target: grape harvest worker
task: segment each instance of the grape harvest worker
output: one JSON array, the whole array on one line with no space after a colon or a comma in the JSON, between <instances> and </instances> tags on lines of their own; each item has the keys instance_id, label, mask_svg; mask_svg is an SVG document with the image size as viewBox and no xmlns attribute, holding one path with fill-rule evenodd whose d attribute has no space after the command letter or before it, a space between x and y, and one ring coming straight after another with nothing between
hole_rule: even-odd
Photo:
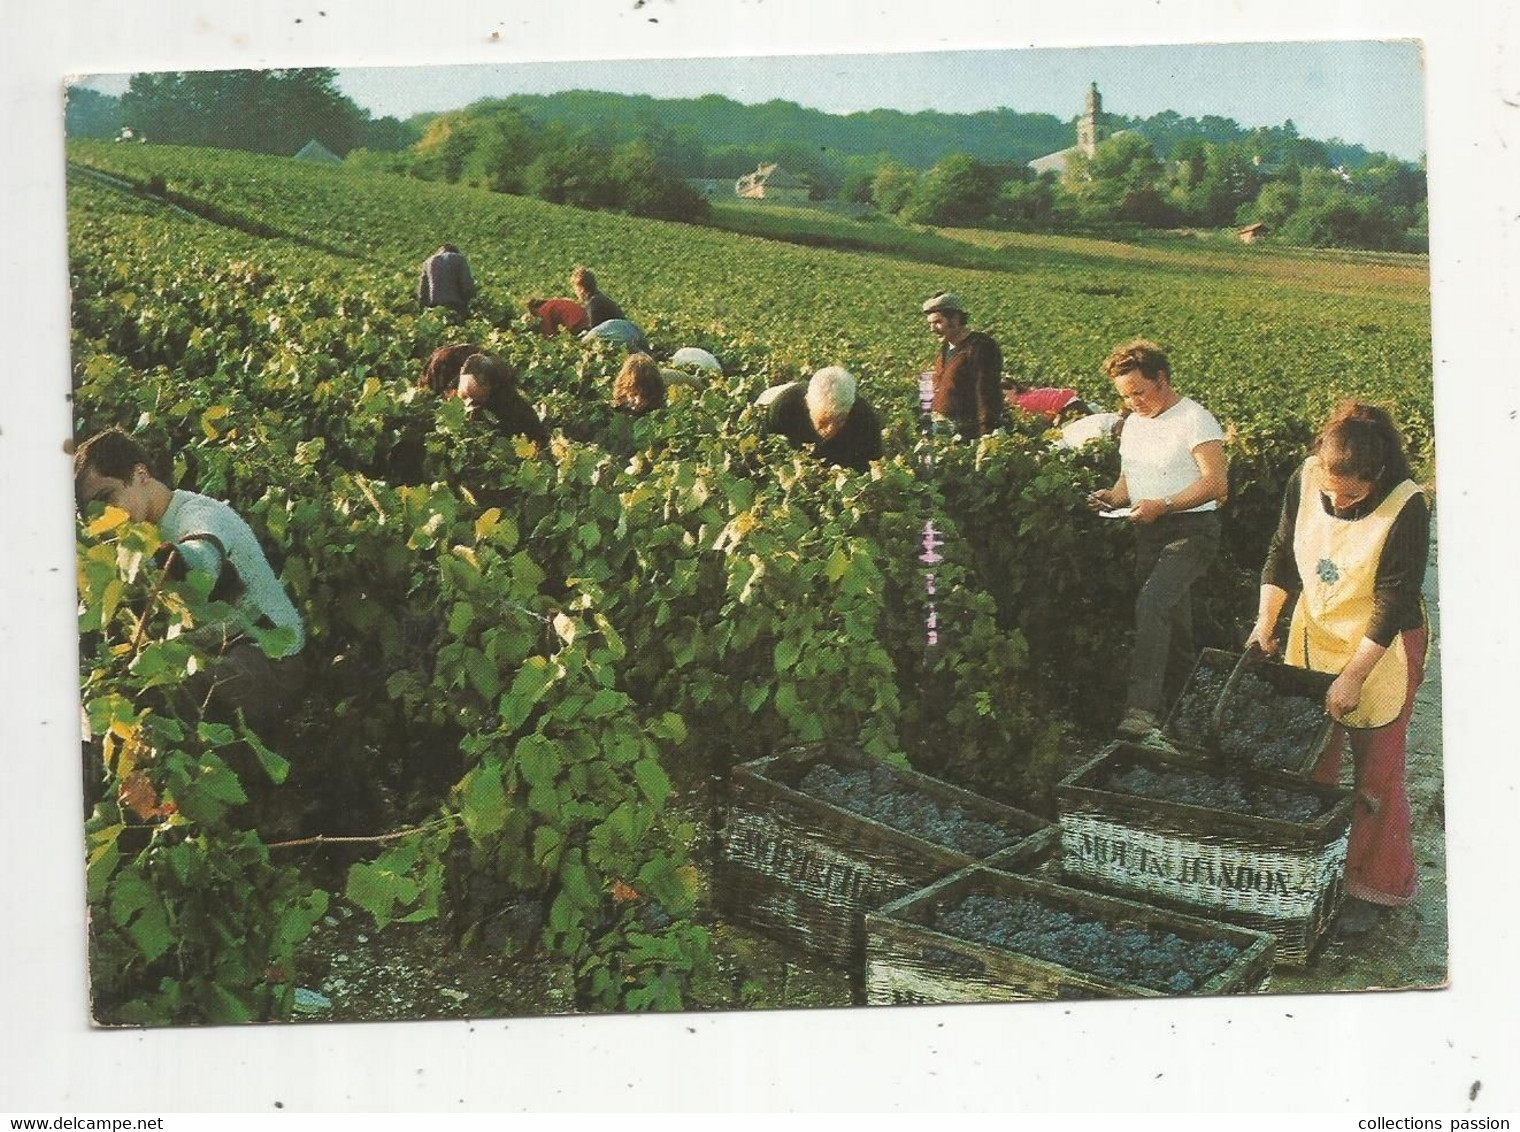
<instances>
[{"instance_id":1,"label":"grape harvest worker","mask_svg":"<svg viewBox=\"0 0 1520 1132\"><path fill-rule=\"evenodd\" d=\"M597 280L593 270L583 265L577 265L572 272L570 281L577 297L586 310L588 326L594 328L609 320L625 320L626 316L618 304L599 290Z\"/></svg>"},{"instance_id":2,"label":"grape harvest worker","mask_svg":"<svg viewBox=\"0 0 1520 1132\"><path fill-rule=\"evenodd\" d=\"M666 383L661 369L650 355L637 352L626 359L614 381L612 404L615 409L638 417L665 406L667 398Z\"/></svg>"},{"instance_id":3,"label":"grape harvest worker","mask_svg":"<svg viewBox=\"0 0 1520 1132\"><path fill-rule=\"evenodd\" d=\"M462 318L467 312L468 303L475 293L475 285L466 259L454 245L445 243L423 263L416 292L419 304L423 308L438 306L446 307Z\"/></svg>"},{"instance_id":4,"label":"grape harvest worker","mask_svg":"<svg viewBox=\"0 0 1520 1132\"><path fill-rule=\"evenodd\" d=\"M1120 736L1162 748L1169 745L1160 730L1166 690L1186 678L1194 659L1190 589L1216 556L1220 539L1218 507L1228 490L1223 430L1211 413L1173 388L1168 358L1155 343L1141 339L1117 347L1104 362L1104 370L1128 409L1120 441L1121 473L1112 488L1095 491L1088 502L1096 510L1130 507L1129 521L1137 527L1135 575L1139 590L1135 607L1136 627L1124 713L1118 728Z\"/></svg>"},{"instance_id":5,"label":"grape harvest worker","mask_svg":"<svg viewBox=\"0 0 1520 1132\"><path fill-rule=\"evenodd\" d=\"M562 328L572 334L580 334L589 328L588 314L584 307L574 299L559 297L552 298L532 297L527 300L525 306L529 315L538 320L540 332L547 337L553 337Z\"/></svg>"},{"instance_id":6,"label":"grape harvest worker","mask_svg":"<svg viewBox=\"0 0 1520 1132\"><path fill-rule=\"evenodd\" d=\"M1124 415L1116 412L1104 411L1089 414L1060 426L1060 435L1054 446L1059 448L1077 449L1102 438L1112 436L1121 439Z\"/></svg>"},{"instance_id":7,"label":"grape harvest worker","mask_svg":"<svg viewBox=\"0 0 1520 1132\"><path fill-rule=\"evenodd\" d=\"M1283 660L1289 664L1337 675L1326 696L1326 710L1338 722L1312 776L1319 782L1336 784L1348 731L1354 757L1356 793L1345 872L1347 899L1340 925L1349 935L1372 928L1381 909L1405 904L1414 897L1417 885L1405 764L1408 729L1424 666L1428 633L1420 596L1430 537L1429 510L1422 489L1414 483L1403 440L1387 411L1350 400L1337 408L1323 428L1315 450L1288 482L1281 514L1262 572L1258 614L1248 640L1270 654L1276 651L1275 628L1288 599L1296 596Z\"/></svg>"},{"instance_id":8,"label":"grape harvest worker","mask_svg":"<svg viewBox=\"0 0 1520 1132\"><path fill-rule=\"evenodd\" d=\"M866 399L858 396L855 378L841 366L831 366L818 370L807 383L798 381L774 391L767 390L765 432L785 436L794 447L810 446L817 459L859 471L868 470L870 461L882 457L881 423L874 409Z\"/></svg>"},{"instance_id":9,"label":"grape harvest worker","mask_svg":"<svg viewBox=\"0 0 1520 1132\"><path fill-rule=\"evenodd\" d=\"M189 573L205 574L211 581L210 597L229 604L234 612L225 623L195 627L196 639L216 656L204 674L186 682L183 690L193 704L206 703L208 717L230 722L239 708L255 731L266 735L295 711L303 681L298 656L306 642L302 619L270 565L255 534L229 504L191 491L172 489L152 474L149 455L139 442L120 429L109 429L88 439L74 451L75 491L81 503L100 502L123 509L134 522L154 522L164 543L160 555L170 577L182 578ZM257 629L283 631L270 637L269 646L259 644L251 631Z\"/></svg>"},{"instance_id":10,"label":"grape harvest worker","mask_svg":"<svg viewBox=\"0 0 1520 1132\"><path fill-rule=\"evenodd\" d=\"M505 436L524 436L547 452L551 435L532 406L517 388L513 369L494 356L477 352L465 360L459 371L456 394L466 402L472 413L488 412Z\"/></svg>"},{"instance_id":11,"label":"grape harvest worker","mask_svg":"<svg viewBox=\"0 0 1520 1132\"><path fill-rule=\"evenodd\" d=\"M650 347L641 329L631 321L619 317L598 323L581 335L581 341L588 343L600 341L614 342L622 345L631 353L648 353Z\"/></svg>"},{"instance_id":12,"label":"grape harvest worker","mask_svg":"<svg viewBox=\"0 0 1520 1132\"><path fill-rule=\"evenodd\" d=\"M932 413L964 437L973 439L992 432L1002 424L1005 404L1001 383L1002 355L997 344L988 334L968 329L968 314L957 295L942 291L924 302L922 307L929 329L942 343L932 365Z\"/></svg>"},{"instance_id":13,"label":"grape harvest worker","mask_svg":"<svg viewBox=\"0 0 1520 1132\"><path fill-rule=\"evenodd\" d=\"M721 365L711 353L698 347L684 347L675 351L666 364L661 365L659 371L667 389L680 387L699 389L724 377Z\"/></svg>"},{"instance_id":14,"label":"grape harvest worker","mask_svg":"<svg viewBox=\"0 0 1520 1132\"><path fill-rule=\"evenodd\" d=\"M1080 397L1076 389L1060 387L1047 387L1031 388L1014 382L1004 393L1005 401L1008 407L1033 416L1042 417L1049 424L1060 425L1091 414L1092 410Z\"/></svg>"},{"instance_id":15,"label":"grape harvest worker","mask_svg":"<svg viewBox=\"0 0 1520 1132\"><path fill-rule=\"evenodd\" d=\"M708 351L699 347L682 347L674 352L669 361L670 367L696 374L706 375L715 378L720 378L724 375L721 365L716 357Z\"/></svg>"}]
</instances>

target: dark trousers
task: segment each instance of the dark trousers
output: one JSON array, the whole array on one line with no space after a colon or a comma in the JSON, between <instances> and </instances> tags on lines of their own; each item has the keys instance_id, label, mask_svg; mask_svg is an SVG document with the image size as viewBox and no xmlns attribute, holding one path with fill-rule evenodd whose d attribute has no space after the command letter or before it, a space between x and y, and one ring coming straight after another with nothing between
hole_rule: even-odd
<instances>
[{"instance_id":1,"label":"dark trousers","mask_svg":"<svg viewBox=\"0 0 1520 1132\"><path fill-rule=\"evenodd\" d=\"M232 725L239 709L262 742L281 748L281 728L294 716L306 696L307 658L300 654L279 660L271 659L249 640L239 640L207 666L179 684L150 690L137 706L193 724L201 719ZM87 738L82 746L85 816L102 797L107 781L101 746L97 740ZM249 795L267 789L268 779L250 749L241 743L222 748Z\"/></svg>"},{"instance_id":2,"label":"dark trousers","mask_svg":"<svg viewBox=\"0 0 1520 1132\"><path fill-rule=\"evenodd\" d=\"M183 691L205 707L204 719L233 725L239 711L261 741L287 757L293 755L287 746L288 726L306 696L307 658L301 654L277 660L267 656L255 643L245 639L238 641L207 668L184 682ZM283 785L272 782L250 746L240 743L225 746L218 752L237 776L249 803L243 819L269 837L293 832L301 801L290 792L308 771L299 758L293 758L290 777Z\"/></svg>"},{"instance_id":3,"label":"dark trousers","mask_svg":"<svg viewBox=\"0 0 1520 1132\"><path fill-rule=\"evenodd\" d=\"M1217 512L1167 514L1152 523L1137 525L1135 576L1138 588L1135 611L1136 628L1126 706L1162 714L1167 674L1183 679L1194 661L1191 588L1218 553L1221 526Z\"/></svg>"},{"instance_id":4,"label":"dark trousers","mask_svg":"<svg viewBox=\"0 0 1520 1132\"><path fill-rule=\"evenodd\" d=\"M244 639L236 642L197 674L186 679L178 689L178 710L183 718L193 719L202 714L207 720L232 724L240 708L247 722L262 739L268 740L280 726L293 716L303 700L306 675L306 658L302 655L276 660L269 657L253 642Z\"/></svg>"}]
</instances>

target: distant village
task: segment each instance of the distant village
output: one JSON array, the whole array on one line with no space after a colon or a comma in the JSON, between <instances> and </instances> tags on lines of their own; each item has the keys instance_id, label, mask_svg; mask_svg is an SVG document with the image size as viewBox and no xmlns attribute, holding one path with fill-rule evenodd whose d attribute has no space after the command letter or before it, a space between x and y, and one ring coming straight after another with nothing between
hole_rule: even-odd
<instances>
[{"instance_id":1,"label":"distant village","mask_svg":"<svg viewBox=\"0 0 1520 1132\"><path fill-rule=\"evenodd\" d=\"M754 171L731 181L720 178L687 178L686 183L704 199L714 201L731 198L738 200L775 203L831 210L831 203L813 199L809 182L788 171L777 162L761 162ZM1099 144L1112 137L1131 135L1144 138L1139 131L1127 129L1114 131L1104 113L1101 93L1095 81L1090 84L1082 115L1077 119L1075 144L1026 162L1026 167L1036 176L1051 174L1058 179L1065 178L1071 171L1076 154L1090 160L1096 153ZM1269 235L1272 227L1259 219L1236 227L1236 236L1243 243L1258 243ZM1271 176L1281 170L1256 155L1251 163L1264 176ZM1337 165L1330 170L1344 183L1351 184L1352 176L1344 167Z\"/></svg>"}]
</instances>

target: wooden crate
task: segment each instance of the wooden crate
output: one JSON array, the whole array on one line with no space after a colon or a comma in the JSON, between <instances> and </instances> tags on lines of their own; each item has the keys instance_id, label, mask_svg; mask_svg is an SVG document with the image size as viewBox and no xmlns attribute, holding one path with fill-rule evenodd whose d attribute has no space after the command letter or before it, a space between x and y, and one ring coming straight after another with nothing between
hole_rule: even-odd
<instances>
[{"instance_id":1,"label":"wooden crate","mask_svg":"<svg viewBox=\"0 0 1520 1132\"><path fill-rule=\"evenodd\" d=\"M842 769L884 768L905 791L920 791L942 804L956 803L970 816L1003 829L1014 843L1052 825L1046 819L995 802L926 775L896 767L849 748L818 744L786 751L736 767L731 780L731 801L722 832L716 891L718 907L726 917L850 971L857 981L863 964L863 912L975 862L976 858L900 831L802 792L798 787L811 768L821 762Z\"/></svg>"},{"instance_id":2,"label":"wooden crate","mask_svg":"<svg viewBox=\"0 0 1520 1132\"><path fill-rule=\"evenodd\" d=\"M1221 650L1206 648L1201 651L1197 662L1162 729L1183 754L1204 761L1218 761L1220 756L1210 751L1207 736L1185 726L1184 721L1190 700L1199 694L1199 687L1210 677L1228 679L1239 659L1238 655ZM1309 698L1322 705L1334 675L1292 666L1264 658L1251 660L1249 672L1263 680L1282 694ZM1253 764L1253 769L1264 770L1275 769L1297 774L1306 774L1321 756L1334 724L1333 719L1321 708L1319 729L1291 760L1281 767L1264 767Z\"/></svg>"},{"instance_id":3,"label":"wooden crate","mask_svg":"<svg viewBox=\"0 0 1520 1132\"><path fill-rule=\"evenodd\" d=\"M1058 785L1056 792L1062 843L1061 868L1063 880L1193 911L1274 934L1278 964L1304 966L1341 902L1352 799L1350 791L1310 783L1281 772L1241 772L1248 784L1313 795L1325 803L1324 811L1308 822L1292 822L1132 795L1105 788L1108 777L1138 764L1155 771L1176 770L1204 773L1206 768L1172 759L1146 747L1118 741Z\"/></svg>"},{"instance_id":4,"label":"wooden crate","mask_svg":"<svg viewBox=\"0 0 1520 1132\"><path fill-rule=\"evenodd\" d=\"M872 1005L1064 1000L1089 998L1162 997L1176 994L1074 968L984 942L969 940L935 929L942 914L969 896L1023 897L1116 927L1134 927L1166 931L1188 940L1222 939L1240 949L1233 962L1186 995L1217 995L1265 990L1272 966L1273 938L1265 933L1211 921L1112 896L1100 895L979 866L957 872L918 892L892 902L866 916L866 1001Z\"/></svg>"}]
</instances>

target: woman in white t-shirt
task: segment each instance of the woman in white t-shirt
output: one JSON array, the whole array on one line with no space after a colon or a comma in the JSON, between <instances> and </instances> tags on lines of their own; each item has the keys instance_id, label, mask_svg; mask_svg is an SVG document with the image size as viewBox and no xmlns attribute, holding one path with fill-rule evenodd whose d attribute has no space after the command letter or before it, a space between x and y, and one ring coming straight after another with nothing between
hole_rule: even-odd
<instances>
[{"instance_id":1,"label":"woman in white t-shirt","mask_svg":"<svg viewBox=\"0 0 1520 1132\"><path fill-rule=\"evenodd\" d=\"M1129 411L1120 442L1121 474L1112 488L1094 492L1089 501L1097 511L1129 507L1128 521L1136 525L1136 631L1124 714L1118 729L1121 736L1159 747L1170 746L1160 732L1168 672L1177 682L1185 677L1194 659L1190 588L1216 555L1221 534L1217 508L1227 492L1227 469L1221 425L1204 407L1175 391L1166 354L1153 342L1139 339L1114 349L1103 366Z\"/></svg>"}]
</instances>

